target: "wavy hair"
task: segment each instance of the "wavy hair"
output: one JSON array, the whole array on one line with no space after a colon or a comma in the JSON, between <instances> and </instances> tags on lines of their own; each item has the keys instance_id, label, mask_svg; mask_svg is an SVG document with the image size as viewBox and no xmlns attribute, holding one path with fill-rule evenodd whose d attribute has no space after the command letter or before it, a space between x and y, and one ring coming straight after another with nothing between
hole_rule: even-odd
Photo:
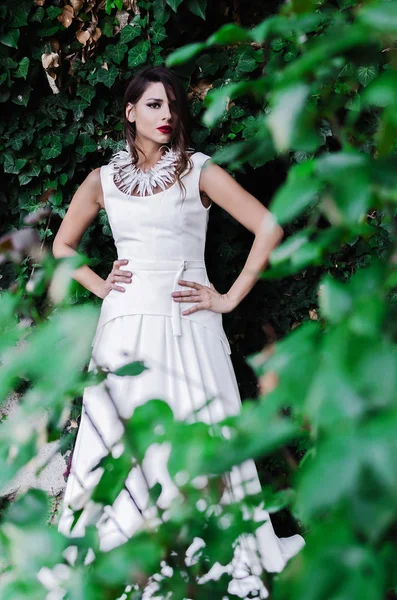
<instances>
[{"instance_id":1,"label":"wavy hair","mask_svg":"<svg viewBox=\"0 0 397 600\"><path fill-rule=\"evenodd\" d=\"M180 79L172 70L162 66L146 66L138 71L130 81L125 92L123 102L123 132L133 158L132 164L137 164L139 157L137 147L144 154L143 150L139 147L136 141L136 125L127 119L126 110L128 103L136 104L151 82L162 82L164 86L169 103L170 109L173 115L173 136L170 142L164 144L179 153L180 158L176 167L176 178L179 184L186 191L181 179L181 174L185 172L188 165L190 170L193 164L187 153L191 145L190 126L190 116L187 96Z\"/></svg>"}]
</instances>

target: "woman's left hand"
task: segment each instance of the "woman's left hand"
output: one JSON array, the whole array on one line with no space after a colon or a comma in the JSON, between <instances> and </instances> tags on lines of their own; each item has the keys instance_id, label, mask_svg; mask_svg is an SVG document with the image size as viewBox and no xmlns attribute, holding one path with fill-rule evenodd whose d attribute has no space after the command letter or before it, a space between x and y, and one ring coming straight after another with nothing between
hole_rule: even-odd
<instances>
[{"instance_id":1,"label":"woman's left hand","mask_svg":"<svg viewBox=\"0 0 397 600\"><path fill-rule=\"evenodd\" d=\"M189 287L190 289L172 292L173 301L178 302L183 302L196 303L194 306L182 312L183 315L188 315L198 311L199 310L210 310L217 313L227 313L232 311L235 307L233 301L229 298L227 294L219 294L211 282L210 287L196 282L191 281L179 280L178 283L183 286Z\"/></svg>"}]
</instances>

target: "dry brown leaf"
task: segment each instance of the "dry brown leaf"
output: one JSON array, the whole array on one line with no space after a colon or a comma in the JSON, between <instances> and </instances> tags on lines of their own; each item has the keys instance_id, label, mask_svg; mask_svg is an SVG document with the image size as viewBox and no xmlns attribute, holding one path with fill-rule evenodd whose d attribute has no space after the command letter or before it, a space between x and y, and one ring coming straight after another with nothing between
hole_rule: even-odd
<instances>
[{"instance_id":1,"label":"dry brown leaf","mask_svg":"<svg viewBox=\"0 0 397 600\"><path fill-rule=\"evenodd\" d=\"M210 89L213 88L213 83L212 83L207 80L204 79L199 81L196 85L192 86L191 90L192 91L188 93L189 99L194 99L194 98L202 100L204 99Z\"/></svg>"},{"instance_id":2,"label":"dry brown leaf","mask_svg":"<svg viewBox=\"0 0 397 600\"><path fill-rule=\"evenodd\" d=\"M52 38L50 39L51 51L55 53L59 53L60 48L60 44L58 39L56 38Z\"/></svg>"},{"instance_id":3,"label":"dry brown leaf","mask_svg":"<svg viewBox=\"0 0 397 600\"><path fill-rule=\"evenodd\" d=\"M96 42L97 42L100 37L101 37L102 33L101 29L97 27L96 28L93 35L92 36L93 41Z\"/></svg>"},{"instance_id":4,"label":"dry brown leaf","mask_svg":"<svg viewBox=\"0 0 397 600\"><path fill-rule=\"evenodd\" d=\"M20 262L26 255L39 256L40 240L38 232L32 228L25 228L23 229L14 231L6 234L0 237L0 263L5 262L7 255L13 262Z\"/></svg>"},{"instance_id":5,"label":"dry brown leaf","mask_svg":"<svg viewBox=\"0 0 397 600\"><path fill-rule=\"evenodd\" d=\"M44 219L48 217L51 213L52 212L50 207L43 207L37 209L33 212L24 217L23 222L24 224L33 226L38 224Z\"/></svg>"},{"instance_id":6,"label":"dry brown leaf","mask_svg":"<svg viewBox=\"0 0 397 600\"><path fill-rule=\"evenodd\" d=\"M75 16L76 14L76 17L78 13L82 7L84 3L84 1L82 0L70 0L70 3L73 8Z\"/></svg>"},{"instance_id":7,"label":"dry brown leaf","mask_svg":"<svg viewBox=\"0 0 397 600\"><path fill-rule=\"evenodd\" d=\"M43 6L46 0L34 0L35 4L38 6Z\"/></svg>"},{"instance_id":8,"label":"dry brown leaf","mask_svg":"<svg viewBox=\"0 0 397 600\"><path fill-rule=\"evenodd\" d=\"M318 320L318 314L316 310L314 309L310 310L309 311L309 316L311 320Z\"/></svg>"},{"instance_id":9,"label":"dry brown leaf","mask_svg":"<svg viewBox=\"0 0 397 600\"><path fill-rule=\"evenodd\" d=\"M140 10L137 4L136 0L123 0L123 8L128 11L132 11L131 10L135 13L133 14L140 14Z\"/></svg>"},{"instance_id":10,"label":"dry brown leaf","mask_svg":"<svg viewBox=\"0 0 397 600\"><path fill-rule=\"evenodd\" d=\"M123 29L128 23L129 21L129 13L125 10L121 10L123 11L117 11L116 16L117 21L118 19L119 25L119 30Z\"/></svg>"},{"instance_id":11,"label":"dry brown leaf","mask_svg":"<svg viewBox=\"0 0 397 600\"><path fill-rule=\"evenodd\" d=\"M42 65L45 70L50 69L55 69L59 67L59 56L56 52L52 52L50 53L44 53L41 58L42 60Z\"/></svg>"},{"instance_id":12,"label":"dry brown leaf","mask_svg":"<svg viewBox=\"0 0 397 600\"><path fill-rule=\"evenodd\" d=\"M79 42L84 46L86 46L86 44L90 37L90 33L87 31L83 31L81 30L76 33L76 37Z\"/></svg>"},{"instance_id":13,"label":"dry brown leaf","mask_svg":"<svg viewBox=\"0 0 397 600\"><path fill-rule=\"evenodd\" d=\"M63 8L62 13L56 18L65 26L63 27L67 28L72 24L74 17L74 12L72 7L66 4Z\"/></svg>"},{"instance_id":14,"label":"dry brown leaf","mask_svg":"<svg viewBox=\"0 0 397 600\"><path fill-rule=\"evenodd\" d=\"M54 74L52 74L47 71L45 71L46 76L51 90L53 93L54 94L58 94L60 90L59 89L56 84L55 79L56 81L56 75Z\"/></svg>"},{"instance_id":15,"label":"dry brown leaf","mask_svg":"<svg viewBox=\"0 0 397 600\"><path fill-rule=\"evenodd\" d=\"M103 68L107 70L109 70L107 62L104 62L101 68Z\"/></svg>"}]
</instances>

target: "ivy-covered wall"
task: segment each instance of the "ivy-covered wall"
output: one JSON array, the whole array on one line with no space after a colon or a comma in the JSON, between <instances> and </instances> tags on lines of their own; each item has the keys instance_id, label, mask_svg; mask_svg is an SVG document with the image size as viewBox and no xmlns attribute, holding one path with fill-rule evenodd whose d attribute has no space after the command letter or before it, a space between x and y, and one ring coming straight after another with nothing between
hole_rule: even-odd
<instances>
[{"instance_id":1,"label":"ivy-covered wall","mask_svg":"<svg viewBox=\"0 0 397 600\"><path fill-rule=\"evenodd\" d=\"M0 63L2 67L0 98L2 105L1 135L2 141L1 165L4 172L4 187L0 197L1 232L20 226L25 216L43 206L51 208L51 213L38 227L41 240L50 245L74 192L90 170L106 162L121 143L121 99L127 82L143 64L163 64L173 49L191 41L199 41L211 34L214 28L232 20L244 26L253 26L266 15L259 1L246 6L237 2L206 5L206 1L168 2L157 0L153 2L88 2L73 0L68 5L59 0L31 0L19 3L3 2L1 9ZM267 59L262 44L242 44L209 50L176 70L184 82L194 119L193 140L196 148L212 155L233 140L248 140L255 135L257 106L249 97L230 104L227 112L212 130L202 124L203 102L208 90L261 73ZM255 382L243 360L245 354L261 347L266 339L261 326L269 324L277 337L290 329L293 323L306 318L315 304L314 289L318 274L312 272L280 282L260 283L236 310L225 318L225 326L229 334L244 395L256 393ZM252 242L252 236L214 204L212 208L207 250L208 267L219 290L226 291L242 268ZM239 170L235 175L242 185L266 204L285 176L286 165L264 156L262 163L256 159ZM92 259L92 267L105 277L115 256L105 211L101 211L99 217L84 236L80 249ZM293 43L280 42L268 51L286 62L297 52ZM15 276L12 266L6 265L2 284L5 288ZM92 295L76 285L76 303ZM26 264L26 278L30 267Z\"/></svg>"}]
</instances>

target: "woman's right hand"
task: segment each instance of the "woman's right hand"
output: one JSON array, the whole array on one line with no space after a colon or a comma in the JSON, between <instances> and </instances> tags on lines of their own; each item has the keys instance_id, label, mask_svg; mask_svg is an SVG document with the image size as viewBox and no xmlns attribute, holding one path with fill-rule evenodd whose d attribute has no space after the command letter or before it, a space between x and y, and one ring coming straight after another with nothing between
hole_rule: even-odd
<instances>
[{"instance_id":1,"label":"woman's right hand","mask_svg":"<svg viewBox=\"0 0 397 600\"><path fill-rule=\"evenodd\" d=\"M121 265L126 265L129 261L126 259L119 259L114 261L112 270L109 274L107 278L103 283L100 296L104 299L112 289L122 292L125 292L125 288L117 284L116 282L131 283L132 277L132 273L128 271L120 269Z\"/></svg>"}]
</instances>

